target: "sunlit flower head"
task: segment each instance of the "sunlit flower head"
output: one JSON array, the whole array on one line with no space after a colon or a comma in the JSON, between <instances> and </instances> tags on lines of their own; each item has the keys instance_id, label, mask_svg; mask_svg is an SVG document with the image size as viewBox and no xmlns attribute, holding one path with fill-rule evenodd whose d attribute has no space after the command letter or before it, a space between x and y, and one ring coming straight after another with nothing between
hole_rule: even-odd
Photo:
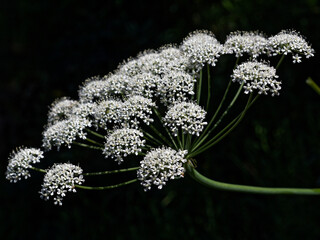
<instances>
[{"instance_id":1,"label":"sunlit flower head","mask_svg":"<svg viewBox=\"0 0 320 240\"><path fill-rule=\"evenodd\" d=\"M82 139L86 139L86 132L83 130L87 127L91 127L91 122L87 119L77 116L73 116L66 120L60 121L49 127L43 132L43 147L47 150L51 150L53 146L57 147L58 151L62 145L66 145L70 149L72 142L78 138Z\"/></svg>"},{"instance_id":2,"label":"sunlit flower head","mask_svg":"<svg viewBox=\"0 0 320 240\"><path fill-rule=\"evenodd\" d=\"M207 123L204 121L206 112L202 107L192 102L180 102L182 103L177 103L171 106L168 110L163 120L165 125L168 126L176 137L180 128L184 133L188 133L192 135L197 135L198 137L204 127Z\"/></svg>"},{"instance_id":3,"label":"sunlit flower head","mask_svg":"<svg viewBox=\"0 0 320 240\"><path fill-rule=\"evenodd\" d=\"M193 66L192 67L196 71L200 71L202 67L206 64L213 66L215 66L217 60L221 54L223 50L223 45L220 44L215 37L214 34L208 31L196 31L189 34L183 41L181 48L187 57L189 57L190 61Z\"/></svg>"},{"instance_id":4,"label":"sunlit flower head","mask_svg":"<svg viewBox=\"0 0 320 240\"><path fill-rule=\"evenodd\" d=\"M276 69L270 66L265 63L254 61L250 62L246 62L239 65L235 68L231 77L234 82L239 82L240 84L244 83L244 89L246 94L247 94L256 90L258 91L258 94L263 94L267 95L270 92L272 96L278 95L281 88L281 82L276 80L278 77L276 74Z\"/></svg>"},{"instance_id":5,"label":"sunlit flower head","mask_svg":"<svg viewBox=\"0 0 320 240\"><path fill-rule=\"evenodd\" d=\"M68 97L65 97L58 99L53 102L50 107L50 109L48 113L48 124L51 125L52 125L59 121L68 119L72 114L73 108L77 106L79 103L79 102L66 98Z\"/></svg>"},{"instance_id":6,"label":"sunlit flower head","mask_svg":"<svg viewBox=\"0 0 320 240\"><path fill-rule=\"evenodd\" d=\"M13 151L10 155L6 173L6 179L10 181L11 182L16 182L22 179L22 178L26 179L30 177L30 173L28 169L32 168L32 164L38 163L43 157L43 153L40 149L32 148L20 148L16 151Z\"/></svg>"},{"instance_id":7,"label":"sunlit flower head","mask_svg":"<svg viewBox=\"0 0 320 240\"><path fill-rule=\"evenodd\" d=\"M254 58L258 57L261 53L266 53L266 49L268 41L267 40L262 34L258 32L254 32L236 31L227 36L227 39L224 45L224 49L225 53L230 54L235 54L236 57L241 57L245 52Z\"/></svg>"},{"instance_id":8,"label":"sunlit flower head","mask_svg":"<svg viewBox=\"0 0 320 240\"><path fill-rule=\"evenodd\" d=\"M188 154L186 150L182 151L182 150L177 151L170 148L161 147L163 148L159 148L153 149L147 153L143 160L140 163L140 168L137 173L139 179L145 191L150 190L153 185L157 186L158 189L162 189L166 182L170 180L177 179L184 177L185 168L183 166L184 163L186 163L185 155Z\"/></svg>"},{"instance_id":9,"label":"sunlit flower head","mask_svg":"<svg viewBox=\"0 0 320 240\"><path fill-rule=\"evenodd\" d=\"M75 185L80 185L85 181L82 174L83 170L79 167L69 163L63 163L61 164L56 164L51 167L45 174L41 190L40 191L40 197L45 200L49 200L52 196L55 205L62 205L62 201L65 196L67 192L76 192Z\"/></svg>"},{"instance_id":10,"label":"sunlit flower head","mask_svg":"<svg viewBox=\"0 0 320 240\"><path fill-rule=\"evenodd\" d=\"M314 56L314 49L307 42L298 32L291 30L282 30L281 32L276 35L269 38L268 41L268 50L269 54L274 56L277 55L282 54L286 55L288 54L292 54L293 62L293 63L297 63L301 62L301 56L304 56L303 55L307 58Z\"/></svg>"},{"instance_id":11,"label":"sunlit flower head","mask_svg":"<svg viewBox=\"0 0 320 240\"><path fill-rule=\"evenodd\" d=\"M126 156L134 154L134 155L138 155L141 151L145 144L145 140L143 140L143 134L141 131L134 129L122 128L124 129L118 129L114 131L109 135L106 138L105 146L103 152L105 156L106 157L110 157L116 160L120 164Z\"/></svg>"}]
</instances>

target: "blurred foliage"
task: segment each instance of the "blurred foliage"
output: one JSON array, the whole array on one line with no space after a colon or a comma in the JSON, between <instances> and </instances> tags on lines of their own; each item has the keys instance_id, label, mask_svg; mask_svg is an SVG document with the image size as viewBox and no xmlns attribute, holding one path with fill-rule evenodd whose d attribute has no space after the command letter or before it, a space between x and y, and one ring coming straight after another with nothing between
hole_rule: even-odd
<instances>
[{"instance_id":1,"label":"blurred foliage","mask_svg":"<svg viewBox=\"0 0 320 240\"><path fill-rule=\"evenodd\" d=\"M263 186L320 187L320 150L319 143L320 127L319 98L315 92L305 84L305 78L320 79L318 54L320 47L320 3L316 0L277 1L273 0L233 0L211 1L199 0L133 1L117 0L111 1L41 0L9 0L1 2L0 23L1 33L0 46L2 78L0 82L0 135L1 177L0 239L134 239L284 239L320 239L320 197L264 196L213 191L198 184L187 177L183 180L173 182L160 191L145 192L137 185L109 191L99 192L80 191L76 194L70 194L61 208L40 200L38 193L43 175L35 173L33 178L13 185L4 180L8 154L15 146L41 146L41 133L46 122L47 107L56 97L69 96L76 98L78 86L87 78L96 75L103 75L115 69L119 62L145 49L156 48L168 43L179 43L191 31L198 29L211 29L222 43L229 32L237 30L260 30L269 35L278 33L281 29L296 29L306 36L316 50L316 57L295 65L287 58L278 73L283 81L283 90L280 97L262 97L250 110L246 118L232 134L210 151L205 153L198 161L200 172L222 181ZM107 161L93 152L69 151L65 149L58 153L50 153L42 164L44 168L54 162L79 162L80 166L99 169ZM218 90L222 89L233 67L232 58L222 58L214 74L217 91L215 99L219 99ZM89 178L87 183L98 184Z\"/></svg>"}]
</instances>

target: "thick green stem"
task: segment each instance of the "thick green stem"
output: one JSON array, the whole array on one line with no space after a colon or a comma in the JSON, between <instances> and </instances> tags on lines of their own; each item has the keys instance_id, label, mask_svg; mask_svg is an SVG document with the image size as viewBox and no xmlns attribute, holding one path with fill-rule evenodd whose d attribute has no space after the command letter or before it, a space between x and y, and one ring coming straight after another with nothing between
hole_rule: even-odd
<instances>
[{"instance_id":1,"label":"thick green stem","mask_svg":"<svg viewBox=\"0 0 320 240\"><path fill-rule=\"evenodd\" d=\"M84 176L88 176L103 175L111 174L120 173L132 171L138 170L141 167L131 167L133 168L122 169L112 170L99 172L83 173Z\"/></svg>"},{"instance_id":2,"label":"thick green stem","mask_svg":"<svg viewBox=\"0 0 320 240\"><path fill-rule=\"evenodd\" d=\"M320 95L320 87L309 77L306 81L306 82L314 91Z\"/></svg>"},{"instance_id":3,"label":"thick green stem","mask_svg":"<svg viewBox=\"0 0 320 240\"><path fill-rule=\"evenodd\" d=\"M192 165L187 163L186 165L186 169L189 175L195 180L201 184L211 188L220 190L229 191L249 193L258 194L268 194L277 195L284 194L305 195L320 195L320 188L315 189L299 188L280 188L264 187L260 187L244 185L226 183L213 180L204 176L197 171Z\"/></svg>"},{"instance_id":4,"label":"thick green stem","mask_svg":"<svg viewBox=\"0 0 320 240\"><path fill-rule=\"evenodd\" d=\"M92 190L102 190L111 189L127 185L135 182L139 180L138 179L135 179L121 183L113 185L107 186L96 187L88 186L76 185L74 186L81 189Z\"/></svg>"}]
</instances>

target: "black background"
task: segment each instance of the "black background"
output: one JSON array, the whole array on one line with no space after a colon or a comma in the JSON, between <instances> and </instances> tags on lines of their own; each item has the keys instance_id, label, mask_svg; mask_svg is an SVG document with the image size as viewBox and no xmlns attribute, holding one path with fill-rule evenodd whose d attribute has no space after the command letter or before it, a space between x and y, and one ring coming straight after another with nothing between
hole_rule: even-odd
<instances>
[{"instance_id":1,"label":"black background","mask_svg":"<svg viewBox=\"0 0 320 240\"><path fill-rule=\"evenodd\" d=\"M293 65L290 58L286 58L278 73L283 82L282 94L278 97L262 97L250 110L245 119L233 133L198 159L199 169L205 174L221 181L262 186L309 187L320 187L320 154L319 141L320 131L319 96L304 82L310 75L319 85L320 5L316 0L298 0L292 1L260 0L184 1L180 0L162 1L88 1L64 0L49 1L41 0L17 0L13 1L1 1L0 24L1 68L0 93L0 168L1 178L0 239L219 239L320 239L320 196L269 196L223 192L209 189L196 183L187 177L179 181L173 181L161 191L154 190L147 193L137 184L109 191L97 192L80 191L67 196L61 208L38 198L43 175L35 173L31 179L12 184L5 180L5 173L9 152L20 145L36 147L41 146L41 133L45 124L48 106L55 98L64 96L77 97L78 86L88 77L106 74L116 68L119 63L143 50L157 48L168 43L180 43L189 32L198 29L207 29L214 32L218 40L224 42L226 35L235 30L261 30L270 36L284 29L295 29L305 36L316 51L316 56L297 65ZM75 148L71 150L64 149L58 153L49 153L41 163L41 167L48 167L54 162L74 162L93 170L106 165L107 160L98 154ZM233 65L228 59L218 62L215 78L218 86L222 86L227 81ZM127 175L118 178L102 178L88 184L111 183L123 180Z\"/></svg>"}]
</instances>

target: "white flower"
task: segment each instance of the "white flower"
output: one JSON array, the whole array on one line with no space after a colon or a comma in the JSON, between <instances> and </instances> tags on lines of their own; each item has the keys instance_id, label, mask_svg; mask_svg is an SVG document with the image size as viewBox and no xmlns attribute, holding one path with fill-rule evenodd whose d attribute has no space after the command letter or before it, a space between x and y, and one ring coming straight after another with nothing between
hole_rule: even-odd
<instances>
[{"instance_id":1,"label":"white flower","mask_svg":"<svg viewBox=\"0 0 320 240\"><path fill-rule=\"evenodd\" d=\"M273 96L278 95L281 88L281 82L277 81L278 76L276 74L276 69L264 63L259 62L255 61L251 62L249 61L238 65L236 69L235 68L231 77L233 81L239 82L240 84L244 83L245 93L253 92L253 90L258 90L258 94L263 94L267 95L270 91Z\"/></svg>"},{"instance_id":2,"label":"white flower","mask_svg":"<svg viewBox=\"0 0 320 240\"><path fill-rule=\"evenodd\" d=\"M290 53L292 54L293 62L301 62L300 58L297 57L303 55L307 58L314 56L314 51L311 47L301 35L295 31L286 30L282 30L281 32L276 35L269 38L268 41L268 50L269 54L274 56L279 54L283 54L286 55Z\"/></svg>"},{"instance_id":3,"label":"white flower","mask_svg":"<svg viewBox=\"0 0 320 240\"><path fill-rule=\"evenodd\" d=\"M92 77L92 78L87 79L80 88L78 93L80 101L83 102L90 102L102 100L107 100L109 97L108 92L109 88L109 84L105 80L105 78L96 77Z\"/></svg>"},{"instance_id":4,"label":"white flower","mask_svg":"<svg viewBox=\"0 0 320 240\"><path fill-rule=\"evenodd\" d=\"M92 118L95 113L97 106L97 104L92 102L88 102L84 103L80 103L73 108L72 111L72 115L84 118L92 119Z\"/></svg>"},{"instance_id":5,"label":"white flower","mask_svg":"<svg viewBox=\"0 0 320 240\"><path fill-rule=\"evenodd\" d=\"M10 181L11 182L16 182L20 180L23 178L27 179L31 176L28 170L28 169L32 168L32 164L38 163L43 157L43 153L40 149L32 148L21 148L16 151L17 152L13 151L9 158L9 162L7 168L6 175L6 179Z\"/></svg>"},{"instance_id":6,"label":"white flower","mask_svg":"<svg viewBox=\"0 0 320 240\"><path fill-rule=\"evenodd\" d=\"M83 130L87 127L91 127L91 122L87 119L77 116L73 116L68 119L58 122L53 125L48 127L43 133L43 147L48 150L52 149L53 146L56 146L59 150L61 145L66 145L70 148L73 141L78 137L81 139L86 139L86 134Z\"/></svg>"},{"instance_id":7,"label":"white flower","mask_svg":"<svg viewBox=\"0 0 320 240\"><path fill-rule=\"evenodd\" d=\"M59 121L68 119L72 114L73 108L77 106L79 104L77 101L68 99L69 98L64 97L63 98L57 99L52 103L50 109L48 113L48 125L52 125Z\"/></svg>"},{"instance_id":8,"label":"white flower","mask_svg":"<svg viewBox=\"0 0 320 240\"><path fill-rule=\"evenodd\" d=\"M227 36L227 39L224 45L224 49L225 53L229 54L233 54L233 53L238 57L242 56L244 52L250 55L254 58L258 57L261 53L266 53L267 42L268 43L266 38L261 33L255 32L246 32L236 31L238 32L234 32Z\"/></svg>"},{"instance_id":9,"label":"white flower","mask_svg":"<svg viewBox=\"0 0 320 240\"><path fill-rule=\"evenodd\" d=\"M177 103L169 108L163 120L165 125L168 126L175 136L177 136L179 128L183 129L183 133L188 133L192 135L197 135L198 137L203 128L208 122L204 122L206 111L202 109L199 105L191 102L180 102L182 103Z\"/></svg>"},{"instance_id":10,"label":"white flower","mask_svg":"<svg viewBox=\"0 0 320 240\"><path fill-rule=\"evenodd\" d=\"M171 72L168 74L164 75L164 76L161 81L158 82L157 89L157 95L161 96L160 97L160 101L165 104L163 105L168 105L176 101L186 101L190 95L194 95L194 82L195 84L196 80L194 77L189 74L185 72Z\"/></svg>"},{"instance_id":11,"label":"white flower","mask_svg":"<svg viewBox=\"0 0 320 240\"><path fill-rule=\"evenodd\" d=\"M67 192L76 192L75 185L80 185L85 181L82 174L83 170L79 167L69 163L64 163L62 164L57 164L53 165L51 169L47 170L47 172L44 177L44 182L43 180L42 188L39 193L41 198L45 200L49 200L53 196L54 204L62 206L62 201L65 196Z\"/></svg>"},{"instance_id":12,"label":"white flower","mask_svg":"<svg viewBox=\"0 0 320 240\"><path fill-rule=\"evenodd\" d=\"M131 81L128 84L128 88L132 89L131 90L131 94L129 95L140 95L144 97L150 98L154 97L157 84L161 81L161 78L157 75L155 75L151 73L141 73L132 77Z\"/></svg>"},{"instance_id":13,"label":"white flower","mask_svg":"<svg viewBox=\"0 0 320 240\"><path fill-rule=\"evenodd\" d=\"M144 158L140 163L140 168L137 172L138 178L141 182L141 184L144 188L145 191L150 190L152 185L156 185L160 190L165 185L167 181L184 177L185 167L184 169L183 165L187 160L184 158L187 153L187 150L181 151L183 150L176 151L170 148L161 147L163 148L152 149L150 152L148 152Z\"/></svg>"},{"instance_id":14,"label":"white flower","mask_svg":"<svg viewBox=\"0 0 320 240\"><path fill-rule=\"evenodd\" d=\"M123 110L128 118L129 122L126 123L130 125L129 126L133 128L137 128L138 126L139 120L143 122L148 125L154 120L151 117L152 111L152 107L156 106L154 102L153 103L151 99L136 95L137 96L132 96L125 101L123 105L124 105Z\"/></svg>"},{"instance_id":15,"label":"white flower","mask_svg":"<svg viewBox=\"0 0 320 240\"><path fill-rule=\"evenodd\" d=\"M143 133L138 130L134 129L122 128L124 129L119 129L114 131L108 136L106 138L105 148L104 148L103 152L105 155L105 157L110 157L115 159L119 164L124 161L122 159L128 155L134 154L137 155L141 152L142 148L145 144L145 140L140 139L143 138Z\"/></svg>"},{"instance_id":16,"label":"white flower","mask_svg":"<svg viewBox=\"0 0 320 240\"><path fill-rule=\"evenodd\" d=\"M95 120L96 124L106 130L110 129L110 125L115 124L120 124L128 120L129 117L125 115L124 106L125 106L123 102L119 100L107 100L99 103L96 108L94 115Z\"/></svg>"},{"instance_id":17,"label":"white flower","mask_svg":"<svg viewBox=\"0 0 320 240\"><path fill-rule=\"evenodd\" d=\"M206 31L196 31L189 34L183 41L181 48L185 55L190 58L191 63L193 64L192 68L197 72L201 70L201 69L206 63L214 67L216 63L223 50L223 46L218 42L213 33Z\"/></svg>"}]
</instances>

